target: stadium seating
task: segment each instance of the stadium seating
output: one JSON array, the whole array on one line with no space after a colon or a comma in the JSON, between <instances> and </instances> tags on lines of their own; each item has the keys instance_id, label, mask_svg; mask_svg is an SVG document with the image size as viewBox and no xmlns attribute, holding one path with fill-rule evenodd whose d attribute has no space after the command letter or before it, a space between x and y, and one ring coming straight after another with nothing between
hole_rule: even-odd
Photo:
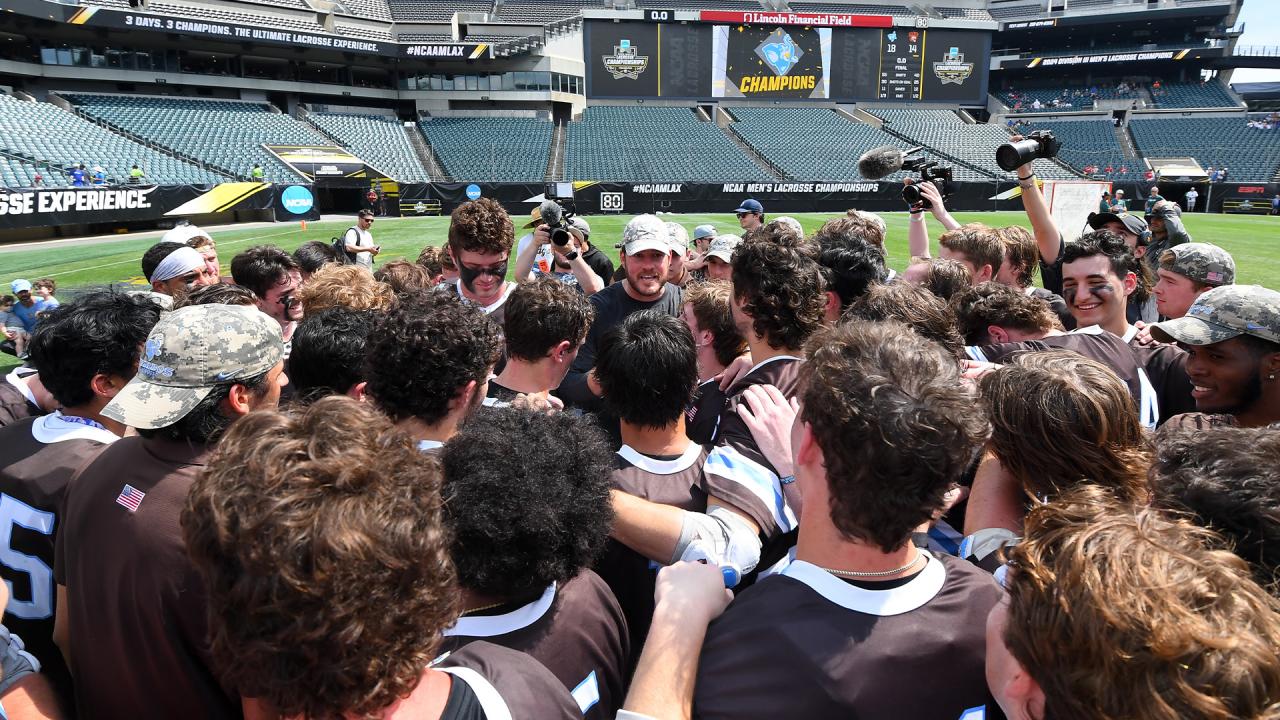
<instances>
[{"instance_id":1,"label":"stadium seating","mask_svg":"<svg viewBox=\"0 0 1280 720\"><path fill-rule=\"evenodd\" d=\"M228 179L216 173L142 145L51 104L21 101L0 93L0 151L26 159L11 158L0 170L6 186L29 186L36 172L40 172L46 185L65 185L65 168L80 163L91 169L99 164L109 177L121 182L128 178L131 166L136 163L144 170L147 181L157 183L215 183ZM37 169L37 163L48 163L53 169Z\"/></svg>"},{"instance_id":2,"label":"stadium seating","mask_svg":"<svg viewBox=\"0 0 1280 720\"><path fill-rule=\"evenodd\" d=\"M1011 177L994 165L995 149L1008 140L1009 133L1000 126L982 123L972 124L965 123L954 112L946 110L896 109L874 109L873 113L885 119L888 124L886 128L902 135L919 145L925 146L983 169L996 177ZM1072 173L1057 166L1046 164L1041 177L1062 179L1074 177ZM981 179L981 175L963 171L967 179ZM962 169L957 167L957 179L962 179Z\"/></svg>"},{"instance_id":3,"label":"stadium seating","mask_svg":"<svg viewBox=\"0 0 1280 720\"><path fill-rule=\"evenodd\" d=\"M830 109L814 108L742 108L731 109L737 121L732 127L749 143L791 178L803 180L852 181L859 179L857 160L863 152L877 146L902 144L898 139L871 125L842 117ZM895 174L892 179L899 179L907 175Z\"/></svg>"},{"instance_id":4,"label":"stadium seating","mask_svg":"<svg viewBox=\"0 0 1280 720\"><path fill-rule=\"evenodd\" d=\"M1247 126L1245 116L1198 118L1194 117L1160 118L1134 118L1129 127L1140 151L1148 157L1195 157L1203 166L1228 167L1230 180L1265 182L1270 180L1280 166L1280 131L1255 129Z\"/></svg>"},{"instance_id":5,"label":"stadium seating","mask_svg":"<svg viewBox=\"0 0 1280 720\"><path fill-rule=\"evenodd\" d=\"M448 175L458 181L540 182L544 180L554 127L549 121L532 118L497 117L493 118L435 117L421 120L418 125L434 149Z\"/></svg>"},{"instance_id":6,"label":"stadium seating","mask_svg":"<svg viewBox=\"0 0 1280 720\"><path fill-rule=\"evenodd\" d=\"M700 121L690 108L620 107L590 107L584 113L581 120L568 124L565 157L565 180L659 181L682 181L769 180L774 178L759 167L714 124Z\"/></svg>"},{"instance_id":7,"label":"stadium seating","mask_svg":"<svg viewBox=\"0 0 1280 720\"><path fill-rule=\"evenodd\" d=\"M26 161L0 156L0 186L7 187L22 188L36 186L35 179L38 175L41 179L40 186L60 187L70 185L70 179L62 170L41 167Z\"/></svg>"},{"instance_id":8,"label":"stadium seating","mask_svg":"<svg viewBox=\"0 0 1280 720\"><path fill-rule=\"evenodd\" d=\"M283 28L305 32L321 33L325 30L313 19L309 20L294 16L287 17L264 12L242 12L192 5L154 2L148 5L148 10L157 14L196 18L255 26Z\"/></svg>"},{"instance_id":9,"label":"stadium seating","mask_svg":"<svg viewBox=\"0 0 1280 720\"><path fill-rule=\"evenodd\" d=\"M644 0L643 7L650 9L718 10L739 11L754 11L764 9L764 5L756 0Z\"/></svg>"},{"instance_id":10,"label":"stadium seating","mask_svg":"<svg viewBox=\"0 0 1280 720\"><path fill-rule=\"evenodd\" d=\"M1060 159L1078 170L1093 165L1100 169L1089 176L1114 180L1133 179L1145 170L1140 160L1125 157L1124 152L1116 137L1114 127L1109 117L1095 117L1087 120L1033 122L1033 127L1022 130L1024 134L1033 130L1051 130L1062 145L1059 155ZM1038 163L1037 172L1043 174L1045 163ZM1113 168L1111 173L1104 172L1107 167ZM1127 169L1128 173L1122 173L1120 169Z\"/></svg>"},{"instance_id":11,"label":"stadium seating","mask_svg":"<svg viewBox=\"0 0 1280 720\"><path fill-rule=\"evenodd\" d=\"M984 9L945 7L935 7L934 9L944 18L953 19L951 18L989 21L993 19L991 14Z\"/></svg>"},{"instance_id":12,"label":"stadium seating","mask_svg":"<svg viewBox=\"0 0 1280 720\"><path fill-rule=\"evenodd\" d=\"M368 19L384 21L392 21L392 15L387 0L339 0L339 4L335 10L339 14L343 14Z\"/></svg>"},{"instance_id":13,"label":"stadium seating","mask_svg":"<svg viewBox=\"0 0 1280 720\"><path fill-rule=\"evenodd\" d=\"M1094 109L1093 93L1100 100L1138 100L1145 104L1146 96L1138 87L1122 92L1114 86L1095 86L1087 88L1076 87L1029 88L1004 91L995 93L998 100L1003 104L1019 113L1088 111ZM1069 103L1071 107L1050 107L1049 104L1055 99ZM1034 100L1038 100L1045 106L1038 110L1033 109L1032 105Z\"/></svg>"},{"instance_id":14,"label":"stadium seating","mask_svg":"<svg viewBox=\"0 0 1280 720\"><path fill-rule=\"evenodd\" d=\"M1239 107L1240 104L1217 79L1205 82L1179 83L1163 83L1160 91L1153 91L1152 95L1157 107L1168 108L1180 108Z\"/></svg>"},{"instance_id":15,"label":"stadium seating","mask_svg":"<svg viewBox=\"0 0 1280 720\"><path fill-rule=\"evenodd\" d=\"M558 0L550 2L519 2L508 0L496 6L495 11L498 17L503 21L515 23L544 25L567 19L581 14L582 9L586 7L603 8L602 0L578 0L574 1Z\"/></svg>"},{"instance_id":16,"label":"stadium seating","mask_svg":"<svg viewBox=\"0 0 1280 720\"><path fill-rule=\"evenodd\" d=\"M454 41L452 35L448 33L400 33L397 38L403 42L438 43L450 43Z\"/></svg>"},{"instance_id":17,"label":"stadium seating","mask_svg":"<svg viewBox=\"0 0 1280 720\"><path fill-rule=\"evenodd\" d=\"M367 163L400 182L428 182L430 178L418 159L412 146L405 135L402 122L395 118L383 115L361 115L311 112L308 116L309 120Z\"/></svg>"},{"instance_id":18,"label":"stadium seating","mask_svg":"<svg viewBox=\"0 0 1280 720\"><path fill-rule=\"evenodd\" d=\"M376 29L366 27L341 24L335 24L334 29L335 33L344 37L352 37L373 40L390 41L395 38L389 30Z\"/></svg>"},{"instance_id":19,"label":"stadium seating","mask_svg":"<svg viewBox=\"0 0 1280 720\"><path fill-rule=\"evenodd\" d=\"M82 94L64 94L66 98L88 113L162 145L205 160L244 176L248 175L255 161L262 165L267 180L275 182L293 182L302 179L262 147L262 143L278 144L331 145L331 141L290 116L272 111L264 104L240 101Z\"/></svg>"},{"instance_id":20,"label":"stadium seating","mask_svg":"<svg viewBox=\"0 0 1280 720\"><path fill-rule=\"evenodd\" d=\"M988 9L993 18L997 20L1004 20L1038 16L1045 14L1045 7L1043 2L1035 4L1014 6L992 7Z\"/></svg>"},{"instance_id":21,"label":"stadium seating","mask_svg":"<svg viewBox=\"0 0 1280 720\"><path fill-rule=\"evenodd\" d=\"M489 13L493 3L489 0L389 0L390 13L396 21L405 21L448 22L456 12L469 13Z\"/></svg>"},{"instance_id":22,"label":"stadium seating","mask_svg":"<svg viewBox=\"0 0 1280 720\"><path fill-rule=\"evenodd\" d=\"M807 2L800 0L793 0L788 4L793 12L830 13L844 13L904 16L912 16L917 13L902 5L851 4L826 2Z\"/></svg>"}]
</instances>

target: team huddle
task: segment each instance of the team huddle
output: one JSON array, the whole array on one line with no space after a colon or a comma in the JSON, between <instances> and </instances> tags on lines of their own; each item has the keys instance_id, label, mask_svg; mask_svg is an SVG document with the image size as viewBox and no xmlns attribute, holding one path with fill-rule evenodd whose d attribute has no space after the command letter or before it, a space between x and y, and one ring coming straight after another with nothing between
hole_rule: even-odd
<instances>
[{"instance_id":1,"label":"team huddle","mask_svg":"<svg viewBox=\"0 0 1280 720\"><path fill-rule=\"evenodd\" d=\"M416 260L379 263L371 212L334 243L252 247L235 255L225 278L214 238L182 225L141 257L149 292L91 291L41 311L23 338L29 362L0 381L0 573L6 582L0 703L9 718L816 718L1280 718L1280 604L1274 595L1280 538L1280 292L1237 283L1230 253L1188 235L1175 206L1154 205L1148 219L1107 208L1069 243L1053 223L1029 163L1017 171L1032 230L957 224L930 183L910 210L910 263L901 274L888 270L883 219L854 209L810 233L748 199L737 209L741 235L638 215L622 231L617 271L581 217L559 225L535 212L522 239L502 205L484 198L455 209L444 247L427 246ZM30 306L31 282L14 281L18 301ZM934 247L927 215L945 228Z\"/></svg>"}]
</instances>

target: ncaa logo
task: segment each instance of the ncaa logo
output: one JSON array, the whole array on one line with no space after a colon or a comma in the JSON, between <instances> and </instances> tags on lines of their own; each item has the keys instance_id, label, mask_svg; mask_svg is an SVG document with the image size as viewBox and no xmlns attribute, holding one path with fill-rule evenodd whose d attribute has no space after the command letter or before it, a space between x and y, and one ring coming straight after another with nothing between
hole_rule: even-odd
<instances>
[{"instance_id":1,"label":"ncaa logo","mask_svg":"<svg viewBox=\"0 0 1280 720\"><path fill-rule=\"evenodd\" d=\"M474 201L478 199L482 196L481 188L475 184L469 184L465 190L466 196L469 200Z\"/></svg>"},{"instance_id":2,"label":"ncaa logo","mask_svg":"<svg viewBox=\"0 0 1280 720\"><path fill-rule=\"evenodd\" d=\"M302 186L290 186L281 193L281 201L286 211L292 214L301 215L310 212L314 206L314 198L310 190Z\"/></svg>"},{"instance_id":3,"label":"ncaa logo","mask_svg":"<svg viewBox=\"0 0 1280 720\"><path fill-rule=\"evenodd\" d=\"M620 192L602 192L600 195L600 207L603 212L622 212L624 208L624 194Z\"/></svg>"}]
</instances>

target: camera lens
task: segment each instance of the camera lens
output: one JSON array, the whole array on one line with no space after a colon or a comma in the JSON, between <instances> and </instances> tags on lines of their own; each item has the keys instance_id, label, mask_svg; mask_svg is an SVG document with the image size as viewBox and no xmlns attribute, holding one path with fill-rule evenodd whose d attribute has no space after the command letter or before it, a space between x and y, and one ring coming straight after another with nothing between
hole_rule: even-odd
<instances>
[{"instance_id":1,"label":"camera lens","mask_svg":"<svg viewBox=\"0 0 1280 720\"><path fill-rule=\"evenodd\" d=\"M550 233L552 242L556 245L560 246L564 246L568 244L570 235L568 231L562 228L553 228Z\"/></svg>"},{"instance_id":2,"label":"camera lens","mask_svg":"<svg viewBox=\"0 0 1280 720\"><path fill-rule=\"evenodd\" d=\"M1041 143L1034 139L1025 139L1016 143L1007 143L1000 146L996 152L997 164L1004 170L1010 172L1038 157Z\"/></svg>"}]
</instances>

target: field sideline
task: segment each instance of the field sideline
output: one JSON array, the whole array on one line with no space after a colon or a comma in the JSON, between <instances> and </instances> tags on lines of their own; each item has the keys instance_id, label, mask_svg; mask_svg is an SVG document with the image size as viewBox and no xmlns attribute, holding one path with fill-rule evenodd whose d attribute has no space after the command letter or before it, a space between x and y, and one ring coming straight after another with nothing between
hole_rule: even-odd
<instances>
[{"instance_id":1,"label":"field sideline","mask_svg":"<svg viewBox=\"0 0 1280 720\"><path fill-rule=\"evenodd\" d=\"M139 263L141 255L163 233L151 232L87 244L66 243L24 250L21 245L0 246L0 278L6 285L11 279L49 277L57 279L60 299L66 300L85 288L121 283L145 286ZM1216 243L1231 252L1238 266L1237 282L1280 288L1280 218L1255 216L1186 214L1183 220L1195 240ZM256 244L275 244L289 251L309 240L325 241L345 231L351 222L310 222L304 232L296 223L214 231L224 274L230 274L230 260L238 251ZM380 263L399 258L414 259L424 245L445 243L448 217L378 218L372 228L375 240L383 246ZM886 245L890 266L900 271L907 264L907 213L883 213L889 230ZM614 247L629 216L590 216L593 243L616 259L617 251ZM740 233L736 218L730 214L662 216L681 223L691 231L697 224L712 223L722 232ZM981 222L993 225L1030 224L1022 212L954 213L959 222ZM794 215L809 233L837 214L813 213ZM936 240L942 228L928 215L930 236ZM0 354L0 369L14 364L13 357ZM517 226L517 236L526 232Z\"/></svg>"}]
</instances>

